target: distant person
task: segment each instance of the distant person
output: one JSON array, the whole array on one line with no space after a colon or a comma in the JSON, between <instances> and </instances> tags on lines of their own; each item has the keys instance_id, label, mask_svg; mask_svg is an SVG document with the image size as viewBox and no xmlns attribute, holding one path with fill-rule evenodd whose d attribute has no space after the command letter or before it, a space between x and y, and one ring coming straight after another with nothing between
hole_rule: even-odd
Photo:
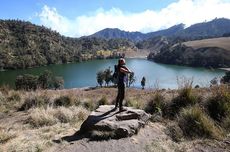
<instances>
[{"instance_id":1,"label":"distant person","mask_svg":"<svg viewBox=\"0 0 230 152\"><path fill-rule=\"evenodd\" d=\"M119 111L123 111L124 110L122 104L123 100L125 96L125 85L124 81L126 74L131 73L132 73L125 65L125 60L124 58L120 58L118 61L117 71L118 75L117 85L118 89L118 91L116 101L115 110L118 106L119 103Z\"/></svg>"},{"instance_id":2,"label":"distant person","mask_svg":"<svg viewBox=\"0 0 230 152\"><path fill-rule=\"evenodd\" d=\"M143 90L144 90L146 79L144 76L141 81L141 85Z\"/></svg>"}]
</instances>

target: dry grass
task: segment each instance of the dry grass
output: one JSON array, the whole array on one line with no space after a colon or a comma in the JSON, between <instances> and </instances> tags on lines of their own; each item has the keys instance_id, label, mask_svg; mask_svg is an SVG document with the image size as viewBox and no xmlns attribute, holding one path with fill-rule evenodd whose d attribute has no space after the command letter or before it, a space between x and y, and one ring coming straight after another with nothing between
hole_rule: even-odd
<instances>
[{"instance_id":1,"label":"dry grass","mask_svg":"<svg viewBox=\"0 0 230 152\"><path fill-rule=\"evenodd\" d=\"M0 144L3 144L7 142L15 137L15 134L11 133L5 129L0 129Z\"/></svg>"},{"instance_id":2,"label":"dry grass","mask_svg":"<svg viewBox=\"0 0 230 152\"><path fill-rule=\"evenodd\" d=\"M187 46L192 47L196 49L206 47L217 47L222 48L228 50L230 50L230 38L228 37L220 37L222 38L218 38L206 39L202 40L190 41L183 43L184 44Z\"/></svg>"},{"instance_id":3,"label":"dry grass","mask_svg":"<svg viewBox=\"0 0 230 152\"><path fill-rule=\"evenodd\" d=\"M199 137L212 138L216 139L220 139L223 137L223 133L221 129L215 125L215 123L204 113L202 109L201 109L197 106L192 106L194 107L189 107L183 110L180 115L179 121L179 125L180 127L183 131L185 136L189 137L190 138Z\"/></svg>"},{"instance_id":4,"label":"dry grass","mask_svg":"<svg viewBox=\"0 0 230 152\"><path fill-rule=\"evenodd\" d=\"M230 117L230 91L228 87L229 86L223 85L222 86L218 86L214 87L211 88L212 94L208 99L206 103L206 107L209 114L213 119L218 121L221 122L224 118L229 117Z\"/></svg>"},{"instance_id":5,"label":"dry grass","mask_svg":"<svg viewBox=\"0 0 230 152\"><path fill-rule=\"evenodd\" d=\"M55 139L59 139L64 136L74 134L79 128L83 120L85 120L89 113L89 111L95 109L100 104L111 104L116 97L117 92L116 88L102 88L98 89L86 91L82 89L58 90L38 90L34 92L24 92L9 90L4 92L0 92L0 112L6 111L9 113L2 115L7 118L0 118L0 126L6 128L8 126L12 126L10 131L6 130L4 132L0 132L0 137L2 133L3 144L0 144L0 151L46 151L50 147L54 146L52 140ZM197 92L206 96L204 99L208 98L211 94L209 89L203 89L202 88L194 90L190 90L190 89L182 91L174 90L160 91L160 94L157 94L159 90L150 90L128 89L126 91L126 95L125 99L128 106L132 106L136 108L144 109L148 105L148 101L153 101L155 107L154 110L159 109L163 109L161 105L162 103L170 104L172 100L179 96L181 94L185 94L187 98L185 99L194 99L190 96L198 96ZM184 120L188 120L189 114L196 123L201 120L205 122L211 120L203 111L201 103L199 108L203 113L195 112L191 113L189 109L181 115L177 114ZM153 144L148 146L148 151L160 150L165 151L174 150L178 149L177 144L171 143L171 137L164 146L163 142L154 141ZM171 130L172 138L179 141L180 137L178 131L174 127L170 127L167 129ZM65 108L66 100L60 100L63 101L60 106L53 106L54 101L63 98L67 98L71 102ZM230 119L226 117L223 121L223 127L228 128L230 125ZM27 101L27 110L20 112L16 112L17 109L26 103ZM198 102L191 100L192 104L188 104L186 108ZM205 123L210 125L209 128L212 128L213 124L216 126L213 122L209 123ZM181 122L190 124L194 121L181 121ZM100 136L100 133L94 133L95 136ZM215 137L211 130L211 138ZM34 105L33 103L33 99L37 99ZM177 118L172 121L177 123ZM161 123L167 123L167 119ZM28 106L32 103L33 106ZM8 106L5 105L9 102ZM163 146L157 144L163 144ZM218 127L216 127L218 131Z\"/></svg>"},{"instance_id":6,"label":"dry grass","mask_svg":"<svg viewBox=\"0 0 230 152\"><path fill-rule=\"evenodd\" d=\"M63 107L53 108L49 107L46 109L42 108L38 108L32 109L29 111L29 118L27 121L32 127L36 127L37 128L45 126L51 126L58 123L70 123L74 124L75 123L78 121L82 121L82 120L86 119L89 113L87 110L81 107L71 107L67 108Z\"/></svg>"},{"instance_id":7,"label":"dry grass","mask_svg":"<svg viewBox=\"0 0 230 152\"><path fill-rule=\"evenodd\" d=\"M164 110L165 106L165 102L166 104L165 99L163 93L159 92L161 91L156 91L153 96L153 98L149 101L148 102L145 107L144 110L149 113L153 114L154 113L160 112L161 114L162 110Z\"/></svg>"}]
</instances>

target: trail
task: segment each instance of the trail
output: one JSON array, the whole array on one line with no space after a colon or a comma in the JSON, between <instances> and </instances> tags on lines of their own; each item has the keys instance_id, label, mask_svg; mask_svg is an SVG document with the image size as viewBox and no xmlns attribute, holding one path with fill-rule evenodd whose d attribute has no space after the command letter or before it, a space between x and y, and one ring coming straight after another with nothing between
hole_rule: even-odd
<instances>
[{"instance_id":1,"label":"trail","mask_svg":"<svg viewBox=\"0 0 230 152\"><path fill-rule=\"evenodd\" d=\"M73 141L71 141L68 145L62 146L58 146L50 151L69 152L122 152L143 152L147 150L148 145L152 145L151 144L153 141L164 140L169 140L168 136L166 135L165 135L164 131L165 127L159 123L154 123L154 125L152 124L147 125L143 130L142 128L138 134L129 138L125 138L117 140L113 139L109 140L95 141L90 141L89 139L85 138Z\"/></svg>"}]
</instances>

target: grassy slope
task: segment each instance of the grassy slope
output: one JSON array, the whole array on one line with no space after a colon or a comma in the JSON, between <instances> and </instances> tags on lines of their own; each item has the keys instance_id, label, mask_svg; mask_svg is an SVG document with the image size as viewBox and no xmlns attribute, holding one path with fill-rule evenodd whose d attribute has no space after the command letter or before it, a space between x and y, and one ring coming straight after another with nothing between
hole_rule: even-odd
<instances>
[{"instance_id":1,"label":"grassy slope","mask_svg":"<svg viewBox=\"0 0 230 152\"><path fill-rule=\"evenodd\" d=\"M82 89L54 90L39 90L35 92L29 92L9 90L2 88L4 89L0 89L0 151L43 151L51 148L51 151L61 148L71 148L67 142L63 141L59 144L54 143L53 140L57 140L68 135L73 135L79 128L82 122L87 116L91 110L95 109L99 100L104 100L103 102L107 104L113 104L113 102L116 97L117 90L114 88L104 88L86 91ZM157 137L153 139L149 139L149 142L139 146L145 147L144 151L157 151L161 150L165 151L178 150L184 151L191 150L212 149L213 146L214 148L221 151L227 147L223 140L219 141L209 140L187 140L177 143L176 144L167 130L171 130L174 134L175 127L172 127L176 120L162 119L164 120L155 120L150 123L148 127L152 127L151 131L155 133L157 132ZM161 109L162 105L157 102L171 103L177 100L180 101L178 97L179 91L177 90L149 90L127 89L125 105L143 109L151 102L153 102L153 107L156 103ZM35 100L40 103L33 108L19 112L15 111L27 101L32 102ZM195 89L194 92L197 96L203 96L203 98L207 98L211 93L209 88L205 88L203 89ZM61 99L66 102L69 102L69 105L58 107L47 106L46 100L49 104L58 101L55 99ZM87 142L81 141L84 146L96 146L99 144L91 144ZM103 141L102 143L109 146L114 145L113 141ZM179 138L176 132L173 138ZM145 138L141 132L140 134L141 138ZM131 138L132 140L136 138L140 138L139 136ZM127 142L129 142L130 138L127 138ZM193 97L189 97L193 101ZM73 147L78 145L73 145Z\"/></svg>"},{"instance_id":2,"label":"grassy slope","mask_svg":"<svg viewBox=\"0 0 230 152\"><path fill-rule=\"evenodd\" d=\"M195 49L197 49L207 47L217 47L225 49L230 51L230 37L223 37L219 38L207 39L200 40L190 41L182 43L186 45L186 46L193 47Z\"/></svg>"}]
</instances>

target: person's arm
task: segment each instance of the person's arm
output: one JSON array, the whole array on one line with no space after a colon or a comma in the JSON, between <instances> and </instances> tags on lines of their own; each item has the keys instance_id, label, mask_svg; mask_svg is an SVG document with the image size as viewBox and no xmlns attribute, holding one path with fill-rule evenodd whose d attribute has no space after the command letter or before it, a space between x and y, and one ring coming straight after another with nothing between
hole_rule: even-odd
<instances>
[{"instance_id":1,"label":"person's arm","mask_svg":"<svg viewBox=\"0 0 230 152\"><path fill-rule=\"evenodd\" d=\"M128 67L123 66L120 68L120 72L127 73L132 73L132 71L127 68Z\"/></svg>"}]
</instances>

